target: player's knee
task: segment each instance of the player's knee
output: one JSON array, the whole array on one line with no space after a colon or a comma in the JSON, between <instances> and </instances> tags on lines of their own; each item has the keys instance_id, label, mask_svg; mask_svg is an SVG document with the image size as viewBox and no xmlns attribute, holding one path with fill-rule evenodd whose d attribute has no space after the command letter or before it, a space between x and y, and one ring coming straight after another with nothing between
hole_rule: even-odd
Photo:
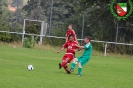
<instances>
[{"instance_id":1,"label":"player's knee","mask_svg":"<svg viewBox=\"0 0 133 88\"><path fill-rule=\"evenodd\" d=\"M73 61L76 62L77 62L77 58L74 58Z\"/></svg>"},{"instance_id":2,"label":"player's knee","mask_svg":"<svg viewBox=\"0 0 133 88\"><path fill-rule=\"evenodd\" d=\"M79 61L78 66L78 67L82 67L81 63Z\"/></svg>"},{"instance_id":3,"label":"player's knee","mask_svg":"<svg viewBox=\"0 0 133 88\"><path fill-rule=\"evenodd\" d=\"M69 58L66 58L66 61L69 61Z\"/></svg>"}]
</instances>

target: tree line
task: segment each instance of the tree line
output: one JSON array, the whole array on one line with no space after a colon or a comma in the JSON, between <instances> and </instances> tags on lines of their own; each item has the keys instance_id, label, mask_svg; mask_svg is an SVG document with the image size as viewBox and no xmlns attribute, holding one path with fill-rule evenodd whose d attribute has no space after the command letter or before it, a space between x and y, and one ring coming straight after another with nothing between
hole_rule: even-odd
<instances>
[{"instance_id":1,"label":"tree line","mask_svg":"<svg viewBox=\"0 0 133 88\"><path fill-rule=\"evenodd\" d=\"M73 24L73 27L76 32L78 38L82 38L81 37L83 18L83 14L85 19L84 22L84 36L87 35L93 36L92 37L93 39L98 40L102 40L115 42L116 38L116 34L117 24L118 26L119 27L126 27L124 28L119 28L118 40L118 42L128 42L126 43L132 42L133 38L132 39L133 25L133 16L132 18L133 12L130 17L129 17L125 20L118 21L115 17L114 18L110 11L110 4L112 0L54 0L53 5L52 24L52 28L51 33L52 35L61 36L65 36L65 33L67 29L67 25L69 24ZM27 12L26 18L28 15L32 19L42 20L42 19L48 23L49 23L50 19L51 1L53 0L30 0L27 5L22 8L23 10ZM118 2L124 1L122 0L116 0L116 4ZM126 1L128 0L124 0Z\"/></svg>"},{"instance_id":2,"label":"tree line","mask_svg":"<svg viewBox=\"0 0 133 88\"><path fill-rule=\"evenodd\" d=\"M47 35L49 34L55 36L60 36L65 37L65 32L66 34L68 24L72 24L78 38L82 38L82 29L84 30L83 33L83 37L88 35L92 37L93 40L99 40L103 41L116 42L133 43L133 13L125 20L119 20L112 15L110 9L110 4L113 0L53 0L52 17L52 25L50 33L49 32L50 16L51 14L52 0L4 0L0 0L0 30L5 31L11 31L22 32L24 18L25 19L41 20L47 22L48 24L48 28ZM133 53L133 47L131 46L125 46L121 45L117 46L110 44L108 47L107 51L117 53L124 54L124 53L132 55ZM0 41L5 42L21 41L21 36L16 34L0 33ZM35 22L26 22L26 33L39 34L41 26L39 23ZM64 41L65 40L61 40L50 38L44 38L45 44L63 45ZM93 48L98 51L104 51L104 44L98 43L91 43L93 44ZM118 2L126 2L130 0L115 0L115 2L113 8L116 13L116 9L115 4ZM18 8L15 12L9 11L8 6L9 5L15 8L15 9ZM129 6L129 2L127 7L132 7L130 6ZM23 3L27 2L27 4Z\"/></svg>"},{"instance_id":3,"label":"tree line","mask_svg":"<svg viewBox=\"0 0 133 88\"><path fill-rule=\"evenodd\" d=\"M65 33L67 29L68 24L72 24L74 29L76 33L78 38L81 38L82 29L83 25L83 15L84 17L84 36L89 35L95 40L99 40L115 42L116 40L116 33L117 25L119 28L118 37L118 41L116 42L121 42L132 43L133 37L133 12L130 17L129 17L125 20L119 20L117 19L111 14L110 9L110 4L112 0L53 0L53 6L52 13L53 11L52 18L52 24L51 35L61 36L65 36ZM0 0L0 30L15 31L22 32L23 20L23 19L28 18L28 19L41 20L47 22L49 25L50 21L51 7L52 0L27 0L27 4L25 5L23 5L24 0L18 0L18 4L17 4L16 5L16 0L11 0L11 2L6 2L9 0ZM12 12L8 10L7 5L10 4L14 7L16 7L18 5L18 10L16 12ZM116 4L118 2L126 1L128 0L116 0ZM18 23L16 23L16 17L18 11ZM36 29L37 31L39 27L36 27ZM33 26L35 25L31 24L29 25ZM39 23L38 26L40 26ZM120 28L123 27L125 28Z\"/></svg>"}]
</instances>

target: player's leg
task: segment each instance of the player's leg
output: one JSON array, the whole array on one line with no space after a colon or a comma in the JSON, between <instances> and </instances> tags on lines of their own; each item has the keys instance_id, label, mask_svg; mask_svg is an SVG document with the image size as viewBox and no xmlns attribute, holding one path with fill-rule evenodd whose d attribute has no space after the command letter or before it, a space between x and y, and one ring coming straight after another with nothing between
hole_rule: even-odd
<instances>
[{"instance_id":1,"label":"player's leg","mask_svg":"<svg viewBox=\"0 0 133 88\"><path fill-rule=\"evenodd\" d=\"M67 65L66 65L62 68L64 68L67 73L67 74L71 74L71 73Z\"/></svg>"},{"instance_id":2,"label":"player's leg","mask_svg":"<svg viewBox=\"0 0 133 88\"><path fill-rule=\"evenodd\" d=\"M62 66L62 67L66 65L68 63L69 59L67 56L63 59L61 66Z\"/></svg>"},{"instance_id":3,"label":"player's leg","mask_svg":"<svg viewBox=\"0 0 133 88\"><path fill-rule=\"evenodd\" d=\"M65 54L62 60L62 62L61 66L64 66L74 58L73 54Z\"/></svg>"},{"instance_id":4,"label":"player's leg","mask_svg":"<svg viewBox=\"0 0 133 88\"><path fill-rule=\"evenodd\" d=\"M66 62L67 60L67 62L64 67L64 68L67 72L69 75L71 73L69 67L68 69L67 63L71 62L74 57L72 56L74 55L67 55Z\"/></svg>"},{"instance_id":5,"label":"player's leg","mask_svg":"<svg viewBox=\"0 0 133 88\"><path fill-rule=\"evenodd\" d=\"M65 56L62 61L61 68L62 66L69 75L71 73L67 65L67 58L68 60L67 56Z\"/></svg>"},{"instance_id":6,"label":"player's leg","mask_svg":"<svg viewBox=\"0 0 133 88\"><path fill-rule=\"evenodd\" d=\"M81 76L82 74L82 67L81 63L78 63L78 76Z\"/></svg>"},{"instance_id":7,"label":"player's leg","mask_svg":"<svg viewBox=\"0 0 133 88\"><path fill-rule=\"evenodd\" d=\"M76 64L78 60L77 58L74 58L71 66L70 71L73 72Z\"/></svg>"},{"instance_id":8,"label":"player's leg","mask_svg":"<svg viewBox=\"0 0 133 88\"><path fill-rule=\"evenodd\" d=\"M61 65L66 71L68 73L70 73L69 68L68 69L67 63L69 59L67 56L63 59L63 61Z\"/></svg>"},{"instance_id":9,"label":"player's leg","mask_svg":"<svg viewBox=\"0 0 133 88\"><path fill-rule=\"evenodd\" d=\"M79 57L78 62L78 76L81 76L82 74L82 66L83 66L89 61L87 59L83 57L81 60Z\"/></svg>"},{"instance_id":10,"label":"player's leg","mask_svg":"<svg viewBox=\"0 0 133 88\"><path fill-rule=\"evenodd\" d=\"M62 59L62 63L59 63L59 69L63 68L62 67L62 64L65 62L66 56L65 54Z\"/></svg>"},{"instance_id":11,"label":"player's leg","mask_svg":"<svg viewBox=\"0 0 133 88\"><path fill-rule=\"evenodd\" d=\"M65 69L68 74L70 74L71 73L67 65L68 61L69 62L73 59L73 55L65 55L62 60L61 66Z\"/></svg>"},{"instance_id":12,"label":"player's leg","mask_svg":"<svg viewBox=\"0 0 133 88\"><path fill-rule=\"evenodd\" d=\"M59 63L59 69L60 69L65 65L62 65L66 63L66 60L67 56L65 54L62 59L62 63Z\"/></svg>"}]
</instances>

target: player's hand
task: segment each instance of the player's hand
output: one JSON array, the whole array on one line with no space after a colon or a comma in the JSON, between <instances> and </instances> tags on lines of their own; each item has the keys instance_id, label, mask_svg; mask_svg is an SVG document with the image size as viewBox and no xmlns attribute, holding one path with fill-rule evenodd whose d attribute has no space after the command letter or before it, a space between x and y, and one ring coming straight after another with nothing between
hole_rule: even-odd
<instances>
[{"instance_id":1,"label":"player's hand","mask_svg":"<svg viewBox=\"0 0 133 88\"><path fill-rule=\"evenodd\" d=\"M79 45L75 44L76 47Z\"/></svg>"},{"instance_id":2,"label":"player's hand","mask_svg":"<svg viewBox=\"0 0 133 88\"><path fill-rule=\"evenodd\" d=\"M77 50L75 49L72 51L77 52Z\"/></svg>"},{"instance_id":3,"label":"player's hand","mask_svg":"<svg viewBox=\"0 0 133 88\"><path fill-rule=\"evenodd\" d=\"M80 51L81 49L80 48L76 51Z\"/></svg>"},{"instance_id":4,"label":"player's hand","mask_svg":"<svg viewBox=\"0 0 133 88\"><path fill-rule=\"evenodd\" d=\"M78 47L80 46L76 44L75 46Z\"/></svg>"},{"instance_id":5,"label":"player's hand","mask_svg":"<svg viewBox=\"0 0 133 88\"><path fill-rule=\"evenodd\" d=\"M60 51L57 51L57 53L60 53Z\"/></svg>"}]
</instances>

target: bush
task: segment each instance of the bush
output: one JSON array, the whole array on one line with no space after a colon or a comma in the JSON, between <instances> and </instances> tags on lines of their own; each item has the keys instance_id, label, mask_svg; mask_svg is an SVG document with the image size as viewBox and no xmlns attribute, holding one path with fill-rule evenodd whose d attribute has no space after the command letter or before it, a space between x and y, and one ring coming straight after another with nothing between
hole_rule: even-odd
<instances>
[{"instance_id":1,"label":"bush","mask_svg":"<svg viewBox=\"0 0 133 88\"><path fill-rule=\"evenodd\" d=\"M19 41L20 40L20 36L17 34L11 34L11 37L10 42Z\"/></svg>"},{"instance_id":2,"label":"bush","mask_svg":"<svg viewBox=\"0 0 133 88\"><path fill-rule=\"evenodd\" d=\"M17 34L13 34L7 33L3 32L5 33L0 32L0 41L5 42L9 42L7 43L11 42L18 41L20 40L20 36ZM0 31L5 31L4 28L0 27Z\"/></svg>"},{"instance_id":3,"label":"bush","mask_svg":"<svg viewBox=\"0 0 133 88\"><path fill-rule=\"evenodd\" d=\"M30 38L26 37L25 36L23 43L23 47L28 48L33 48L36 42L38 37L34 38L34 35L30 36Z\"/></svg>"},{"instance_id":4,"label":"bush","mask_svg":"<svg viewBox=\"0 0 133 88\"><path fill-rule=\"evenodd\" d=\"M45 37L43 40L43 44L46 44L54 46L61 46L65 43L65 39L61 39L53 38L49 38Z\"/></svg>"},{"instance_id":5,"label":"bush","mask_svg":"<svg viewBox=\"0 0 133 88\"><path fill-rule=\"evenodd\" d=\"M0 33L0 41L5 42L10 42L11 36L9 33Z\"/></svg>"},{"instance_id":6,"label":"bush","mask_svg":"<svg viewBox=\"0 0 133 88\"><path fill-rule=\"evenodd\" d=\"M40 32L36 27L36 25L34 24L30 24L27 26L26 27L25 31L26 29L26 33L35 34L39 34Z\"/></svg>"}]
</instances>

